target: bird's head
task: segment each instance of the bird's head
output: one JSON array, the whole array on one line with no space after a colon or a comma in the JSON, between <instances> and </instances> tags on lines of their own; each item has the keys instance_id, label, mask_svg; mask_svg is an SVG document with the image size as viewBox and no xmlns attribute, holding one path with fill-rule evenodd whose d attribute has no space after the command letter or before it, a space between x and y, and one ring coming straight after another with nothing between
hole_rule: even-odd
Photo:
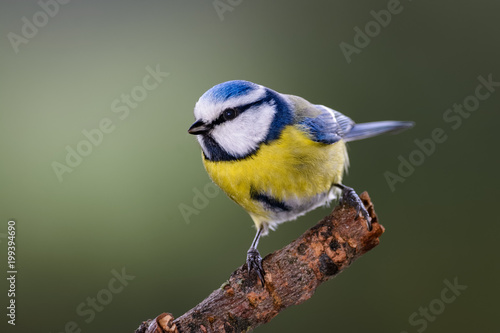
<instances>
[{"instance_id":1,"label":"bird's head","mask_svg":"<svg viewBox=\"0 0 500 333\"><path fill-rule=\"evenodd\" d=\"M292 115L289 105L284 97L280 94L263 86L251 82L240 80L223 82L213 87L203 94L196 104L194 111L196 122L187 130L191 134L196 135L206 158L213 161L232 160L242 159L256 152L262 143L278 138L283 127L291 122Z\"/></svg>"}]
</instances>

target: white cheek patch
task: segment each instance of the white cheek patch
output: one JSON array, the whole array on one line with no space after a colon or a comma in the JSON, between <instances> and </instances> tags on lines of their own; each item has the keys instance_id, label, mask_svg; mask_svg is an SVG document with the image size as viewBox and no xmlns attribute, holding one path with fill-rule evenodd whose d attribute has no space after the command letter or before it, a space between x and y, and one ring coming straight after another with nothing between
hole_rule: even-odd
<instances>
[{"instance_id":1,"label":"white cheek patch","mask_svg":"<svg viewBox=\"0 0 500 333\"><path fill-rule=\"evenodd\" d=\"M270 126L274 118L276 111L273 104L264 104L247 110L234 119L215 126L211 134L217 143L226 151L230 154L236 157L242 157L257 149L259 144L265 139L269 131Z\"/></svg>"},{"instance_id":2,"label":"white cheek patch","mask_svg":"<svg viewBox=\"0 0 500 333\"><path fill-rule=\"evenodd\" d=\"M222 102L220 101L209 100L205 98L198 101L195 106L194 113L196 120L202 120L206 123L210 123L219 117L222 111L228 108L236 108L236 107L252 103L261 99L265 97L266 91L263 86L259 86L259 88L252 91L245 95L232 98Z\"/></svg>"}]
</instances>

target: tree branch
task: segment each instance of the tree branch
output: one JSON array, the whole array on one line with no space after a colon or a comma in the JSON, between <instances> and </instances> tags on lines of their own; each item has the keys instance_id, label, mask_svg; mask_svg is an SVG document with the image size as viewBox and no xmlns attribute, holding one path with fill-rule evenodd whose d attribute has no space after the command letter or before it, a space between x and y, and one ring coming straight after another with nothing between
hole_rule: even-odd
<instances>
[{"instance_id":1,"label":"tree branch","mask_svg":"<svg viewBox=\"0 0 500 333\"><path fill-rule=\"evenodd\" d=\"M182 333L201 332L205 333L214 332L248 332L260 325L267 323L280 312L289 306L299 304L310 298L320 284L330 279L344 270L356 259L377 245L384 229L379 223L368 194L364 192L360 196L372 219L373 231L368 231L364 220L356 217L355 208L337 206L332 213L287 246L268 255L262 260L265 273L265 286L263 287L255 275L248 277L246 264L238 268L223 285L195 307L175 320L171 314L164 313L153 320L146 321L137 329L135 333L160 333L169 332Z\"/></svg>"}]
</instances>

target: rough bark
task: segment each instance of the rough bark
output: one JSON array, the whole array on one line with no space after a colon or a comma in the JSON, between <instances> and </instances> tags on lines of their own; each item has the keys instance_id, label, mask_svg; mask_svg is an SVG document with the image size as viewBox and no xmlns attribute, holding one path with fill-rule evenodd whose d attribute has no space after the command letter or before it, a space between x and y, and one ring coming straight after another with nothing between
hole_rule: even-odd
<instances>
[{"instance_id":1,"label":"rough bark","mask_svg":"<svg viewBox=\"0 0 500 333\"><path fill-rule=\"evenodd\" d=\"M310 298L320 284L330 279L344 270L356 259L377 245L384 229L379 223L368 194L364 192L360 196L372 219L372 231L368 231L363 217L356 218L356 211L353 207L337 206L332 213L287 246L266 256L263 261L265 273L265 286L263 287L256 275L248 276L246 264L236 269L225 283L194 308L176 319L170 314L164 313L152 320L146 321L137 329L135 333L152 333L175 332L180 333L207 332L249 332L258 326L266 323L287 307L299 304Z\"/></svg>"}]
</instances>

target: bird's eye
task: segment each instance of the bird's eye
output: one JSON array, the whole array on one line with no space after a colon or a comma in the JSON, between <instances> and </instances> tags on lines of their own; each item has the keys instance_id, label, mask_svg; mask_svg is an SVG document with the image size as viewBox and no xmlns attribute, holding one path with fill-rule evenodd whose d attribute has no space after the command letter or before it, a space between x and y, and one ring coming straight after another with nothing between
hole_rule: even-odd
<instances>
[{"instance_id":1,"label":"bird's eye","mask_svg":"<svg viewBox=\"0 0 500 333\"><path fill-rule=\"evenodd\" d=\"M232 120L233 119L239 114L238 110L233 108L230 108L223 111L223 116L226 121Z\"/></svg>"}]
</instances>

